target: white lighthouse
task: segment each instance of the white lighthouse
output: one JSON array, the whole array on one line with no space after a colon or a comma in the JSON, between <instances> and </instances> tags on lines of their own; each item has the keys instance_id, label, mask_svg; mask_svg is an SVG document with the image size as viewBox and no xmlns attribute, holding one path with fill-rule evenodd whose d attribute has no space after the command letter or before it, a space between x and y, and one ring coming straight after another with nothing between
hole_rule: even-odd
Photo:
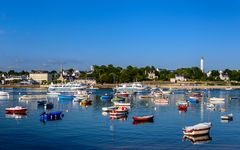
<instances>
[{"instance_id":1,"label":"white lighthouse","mask_svg":"<svg viewBox=\"0 0 240 150\"><path fill-rule=\"evenodd\" d=\"M204 71L204 58L202 57L200 61L200 68L203 73Z\"/></svg>"}]
</instances>

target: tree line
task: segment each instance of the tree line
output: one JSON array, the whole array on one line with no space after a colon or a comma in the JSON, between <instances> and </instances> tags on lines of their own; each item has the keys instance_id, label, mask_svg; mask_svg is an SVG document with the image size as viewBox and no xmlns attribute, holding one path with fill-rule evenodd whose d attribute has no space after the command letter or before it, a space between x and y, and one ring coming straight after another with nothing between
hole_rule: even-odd
<instances>
[{"instance_id":1,"label":"tree line","mask_svg":"<svg viewBox=\"0 0 240 150\"><path fill-rule=\"evenodd\" d=\"M102 66L95 65L93 66L94 70L95 71L89 72L81 72L80 77L92 77L96 79L97 83L118 83L137 82L153 80L160 81L168 81L176 76L184 76L187 80L192 81L221 81L220 76L220 74L218 70L211 70L211 73L208 77L206 73L205 73L201 71L199 67L184 68L180 68L176 70L158 69L153 66L139 67L132 66L130 65L125 68L117 66L113 66L112 64L108 65L100 65ZM230 81L240 81L240 70L234 70L226 69L222 71L222 75L224 76L228 76ZM7 72L0 71L0 75L4 74L6 76L21 76L23 75L28 76L30 72L24 70L19 72L17 72L13 70L10 70ZM52 74L53 80L53 81L57 81L60 75L60 73L54 70L52 71L48 71L48 73ZM148 77L148 73L155 73L156 78L154 79L149 79ZM74 69L70 68L72 69L68 69L69 72L73 72Z\"/></svg>"}]
</instances>

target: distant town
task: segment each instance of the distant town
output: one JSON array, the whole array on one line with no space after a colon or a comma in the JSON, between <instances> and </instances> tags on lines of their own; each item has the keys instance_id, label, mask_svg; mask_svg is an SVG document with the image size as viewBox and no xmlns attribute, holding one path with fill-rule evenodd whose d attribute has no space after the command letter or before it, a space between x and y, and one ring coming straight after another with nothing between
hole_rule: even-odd
<instances>
[{"instance_id":1,"label":"distant town","mask_svg":"<svg viewBox=\"0 0 240 150\"><path fill-rule=\"evenodd\" d=\"M199 67L184 68L180 68L175 70L170 70L157 68L153 66L139 67L129 66L125 68L120 67L111 65L102 65L100 66L94 65L90 67L89 71L81 71L73 68L67 69L60 68L59 71L53 70L54 71L37 70L33 70L29 72L22 70L24 71L17 72L13 70L10 70L7 72L0 71L2 85L44 85L65 83L70 82L74 82L85 83L90 85L101 84L115 84L119 83L140 82L150 82L175 83L202 83L209 82L209 84L216 83L226 85L226 84L233 85L239 85L240 79L240 70L231 70L227 69L223 70L213 70L206 72L204 70L204 58L201 58Z\"/></svg>"}]
</instances>

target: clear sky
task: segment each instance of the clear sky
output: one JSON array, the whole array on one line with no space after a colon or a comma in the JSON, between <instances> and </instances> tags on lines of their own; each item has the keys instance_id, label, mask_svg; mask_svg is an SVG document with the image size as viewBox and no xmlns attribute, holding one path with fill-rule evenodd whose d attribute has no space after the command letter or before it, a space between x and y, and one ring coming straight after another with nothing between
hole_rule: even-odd
<instances>
[{"instance_id":1,"label":"clear sky","mask_svg":"<svg viewBox=\"0 0 240 150\"><path fill-rule=\"evenodd\" d=\"M201 57L205 57L206 67L207 70L228 68L233 69L240 69L240 0L94 0L0 0L0 70L5 70L14 69L19 70L44 69L48 70L55 69L59 69L61 64L65 68L87 69L93 64L99 65L108 64L125 67L129 65L139 66L137 67L152 65L160 68L173 69L185 67L199 66Z\"/></svg>"}]
</instances>

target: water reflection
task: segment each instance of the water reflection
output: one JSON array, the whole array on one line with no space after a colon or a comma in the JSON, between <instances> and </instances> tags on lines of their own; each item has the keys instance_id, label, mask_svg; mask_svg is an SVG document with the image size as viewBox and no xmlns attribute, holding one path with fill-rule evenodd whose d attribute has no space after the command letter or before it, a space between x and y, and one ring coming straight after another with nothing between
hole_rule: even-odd
<instances>
[{"instance_id":1,"label":"water reflection","mask_svg":"<svg viewBox=\"0 0 240 150\"><path fill-rule=\"evenodd\" d=\"M16 119L18 119L27 118L27 114L5 114L5 118Z\"/></svg>"},{"instance_id":2,"label":"water reflection","mask_svg":"<svg viewBox=\"0 0 240 150\"><path fill-rule=\"evenodd\" d=\"M146 124L151 124L155 122L152 120L150 121L133 121L132 125L133 123L133 125Z\"/></svg>"},{"instance_id":3,"label":"water reflection","mask_svg":"<svg viewBox=\"0 0 240 150\"><path fill-rule=\"evenodd\" d=\"M185 135L183 136L183 140L186 141L191 141L192 144L200 144L207 143L211 141L212 141L212 136L211 138L209 134L207 134L205 135L191 136Z\"/></svg>"}]
</instances>

